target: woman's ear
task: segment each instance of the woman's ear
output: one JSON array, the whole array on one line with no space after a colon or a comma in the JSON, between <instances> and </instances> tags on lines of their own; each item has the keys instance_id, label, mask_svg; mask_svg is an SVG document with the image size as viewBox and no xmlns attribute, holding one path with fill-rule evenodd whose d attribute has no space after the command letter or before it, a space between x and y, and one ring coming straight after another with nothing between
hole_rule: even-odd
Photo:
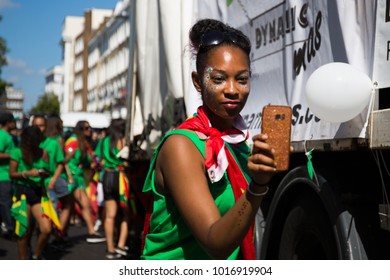
<instances>
[{"instance_id":1,"label":"woman's ear","mask_svg":"<svg viewBox=\"0 0 390 280\"><path fill-rule=\"evenodd\" d=\"M192 73L192 81L195 88L198 92L201 92L201 85L200 78L198 72L194 71Z\"/></svg>"}]
</instances>

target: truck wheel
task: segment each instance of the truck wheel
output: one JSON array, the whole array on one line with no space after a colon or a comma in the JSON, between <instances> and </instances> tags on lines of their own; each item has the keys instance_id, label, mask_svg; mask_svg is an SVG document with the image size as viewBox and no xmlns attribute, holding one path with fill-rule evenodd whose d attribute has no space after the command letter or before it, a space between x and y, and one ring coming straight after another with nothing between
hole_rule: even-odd
<instances>
[{"instance_id":1,"label":"truck wheel","mask_svg":"<svg viewBox=\"0 0 390 280\"><path fill-rule=\"evenodd\" d=\"M279 259L294 259L313 260L336 259L338 258L336 243L331 224L327 215L324 210L319 207L317 202L307 197L296 202L287 216L283 229L280 242L279 253Z\"/></svg>"}]
</instances>

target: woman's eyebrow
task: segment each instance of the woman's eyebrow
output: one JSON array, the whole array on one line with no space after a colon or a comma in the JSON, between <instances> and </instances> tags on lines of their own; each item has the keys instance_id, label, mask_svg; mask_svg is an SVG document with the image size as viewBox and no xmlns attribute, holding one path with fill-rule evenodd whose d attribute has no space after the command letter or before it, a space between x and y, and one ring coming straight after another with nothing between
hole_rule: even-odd
<instances>
[{"instance_id":1,"label":"woman's eyebrow","mask_svg":"<svg viewBox=\"0 0 390 280\"><path fill-rule=\"evenodd\" d=\"M226 71L221 69L213 68L211 72L210 70L209 73L214 72L214 71L219 72L224 74L228 74L227 73ZM245 73L250 73L250 70L246 69L244 69L239 71L238 70L238 75Z\"/></svg>"}]
</instances>

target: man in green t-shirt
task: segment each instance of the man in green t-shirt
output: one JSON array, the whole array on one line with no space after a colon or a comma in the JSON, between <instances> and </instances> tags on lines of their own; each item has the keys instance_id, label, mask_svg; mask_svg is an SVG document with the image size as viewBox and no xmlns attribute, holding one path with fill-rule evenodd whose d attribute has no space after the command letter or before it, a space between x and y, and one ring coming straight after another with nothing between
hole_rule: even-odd
<instances>
[{"instance_id":1,"label":"man in green t-shirt","mask_svg":"<svg viewBox=\"0 0 390 280\"><path fill-rule=\"evenodd\" d=\"M13 192L12 187L11 180L9 176L9 169L10 153L14 146L14 142L11 135L10 136L10 131L16 128L15 120L12 113L0 113L0 211L1 231L2 235L10 236L13 231L13 224L12 219L10 213L10 209L12 205L12 198Z\"/></svg>"}]
</instances>

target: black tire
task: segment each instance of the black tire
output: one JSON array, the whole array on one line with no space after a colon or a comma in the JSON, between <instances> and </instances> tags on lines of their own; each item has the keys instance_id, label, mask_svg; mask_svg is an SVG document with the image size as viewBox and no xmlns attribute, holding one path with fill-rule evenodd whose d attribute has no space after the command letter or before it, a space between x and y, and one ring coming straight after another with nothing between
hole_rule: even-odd
<instances>
[{"instance_id":1,"label":"black tire","mask_svg":"<svg viewBox=\"0 0 390 280\"><path fill-rule=\"evenodd\" d=\"M300 199L294 204L286 218L281 237L279 251L279 259L314 260L338 259L337 247L332 227L327 214L319 205L318 201L316 201L310 198Z\"/></svg>"}]
</instances>

